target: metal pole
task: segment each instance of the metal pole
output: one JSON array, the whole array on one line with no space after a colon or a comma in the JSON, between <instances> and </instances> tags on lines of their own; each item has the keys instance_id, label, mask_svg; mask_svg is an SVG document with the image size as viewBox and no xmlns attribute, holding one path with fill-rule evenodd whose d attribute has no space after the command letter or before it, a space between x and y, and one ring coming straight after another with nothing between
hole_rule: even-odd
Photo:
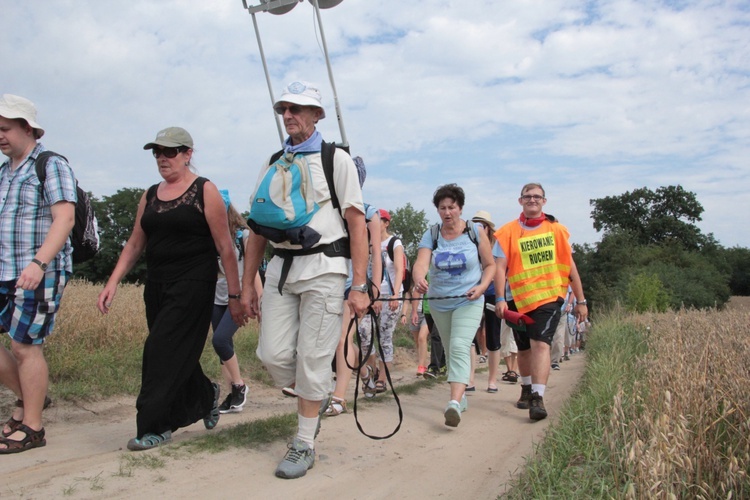
<instances>
[{"instance_id":1,"label":"metal pole","mask_svg":"<svg viewBox=\"0 0 750 500\"><path fill-rule=\"evenodd\" d=\"M269 74L261 40L259 33L256 17L254 11L251 14L261 58L272 106L275 102L275 100ZM279 115L273 111L274 119L276 123L282 149L284 146L284 134L281 122L280 123Z\"/></svg>"},{"instance_id":2,"label":"metal pole","mask_svg":"<svg viewBox=\"0 0 750 500\"><path fill-rule=\"evenodd\" d=\"M318 4L318 0L311 0L315 10L320 31L322 44L324 52L329 78L333 94L336 113L342 141L342 146L348 148L349 144L346 135L339 103L329 58L327 46L321 19L319 6Z\"/></svg>"}]
</instances>

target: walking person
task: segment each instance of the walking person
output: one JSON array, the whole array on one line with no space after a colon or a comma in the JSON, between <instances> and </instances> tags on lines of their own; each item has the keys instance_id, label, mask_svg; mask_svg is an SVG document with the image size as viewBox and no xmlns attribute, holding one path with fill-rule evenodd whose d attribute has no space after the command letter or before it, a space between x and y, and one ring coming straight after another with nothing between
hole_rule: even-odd
<instances>
[{"instance_id":1,"label":"walking person","mask_svg":"<svg viewBox=\"0 0 750 500\"><path fill-rule=\"evenodd\" d=\"M359 363L359 349L354 340L356 332L349 330L351 316L347 302L353 280L353 276L350 262L348 279L345 288L344 312L343 316L341 337L336 350L335 361L336 382L330 403L324 414L328 416L336 416L342 413L347 413L346 393L352 376L352 371L350 367L357 367ZM378 285L382 279L382 260L379 253L381 232L379 212L374 206L365 203L365 215L367 228L369 255L367 274L373 296L377 296L379 292ZM360 187L362 187L366 178L366 170L365 165L361 157L354 157L354 163L357 168ZM383 303L377 300L371 306L375 315L379 315ZM364 362L359 374L365 376L369 367Z\"/></svg>"},{"instance_id":2,"label":"walking person","mask_svg":"<svg viewBox=\"0 0 750 500\"><path fill-rule=\"evenodd\" d=\"M217 280L211 324L213 330L212 345L220 360L222 375L229 388L229 392L224 401L218 406L221 414L241 412L246 402L249 390L241 375L239 364L234 348L233 337L239 327L233 320L229 309L228 284L221 258L218 259L219 275ZM244 250L249 233L249 229L243 217L232 204L227 190L219 190L227 210L227 216L230 234L234 237L234 253L238 262L239 278L242 278ZM254 284L259 293L263 293L259 274Z\"/></svg>"},{"instance_id":3,"label":"walking person","mask_svg":"<svg viewBox=\"0 0 750 500\"><path fill-rule=\"evenodd\" d=\"M257 353L278 387L293 387L297 395L298 428L286 454L275 470L276 477L289 479L302 477L313 467L315 459L315 438L319 429L321 415L327 408L331 390L332 360L341 335L344 291L350 256L354 281L347 299L351 313L361 318L370 303L366 278L368 247L364 208L357 170L351 157L344 151L323 142L322 136L316 129L317 122L325 117L319 90L310 83L297 81L288 85L274 104L274 110L282 117L288 137L277 161L266 161L261 170L254 194L250 217L252 224L245 255L242 302L247 314L254 319L261 311L257 295L251 286L268 242L274 247L274 256L268 264L263 294L261 331ZM288 219L284 210L277 219L277 211L267 202L272 199L258 192L267 189L280 170L271 166L282 165L293 168L309 183L304 193L291 192L286 199L299 196L302 206L311 208ZM332 157L331 183L325 176L326 160ZM334 206L334 198L338 201L338 210Z\"/></svg>"},{"instance_id":4,"label":"walking person","mask_svg":"<svg viewBox=\"0 0 750 500\"><path fill-rule=\"evenodd\" d=\"M544 213L543 208L546 203L545 192L539 183L529 183L523 187L518 201L522 208L521 217L506 224L495 232L497 243L493 249L496 259L495 285L497 290L504 289L509 284L513 301L507 302L504 297L497 296L496 313L499 318L503 318L507 310L516 311L530 317L535 322L525 325L525 331L514 330L518 351L519 370L522 382L522 392L517 404L517 408L528 409L530 420L540 420L547 417L543 399L550 371L550 347L554 333L561 316L561 308L569 283L577 300L574 313L583 322L588 314L582 285L573 259L568 230L553 217Z\"/></svg>"},{"instance_id":5,"label":"walking person","mask_svg":"<svg viewBox=\"0 0 750 500\"><path fill-rule=\"evenodd\" d=\"M446 354L450 392L450 400L444 412L445 425L455 427L460 423L461 413L467 409L465 392L470 378L470 355L471 344L480 322L484 305L483 295L496 273L488 235L472 223L461 219L465 198L464 191L454 183L438 187L434 194L433 201L441 220L441 224L425 232L419 244L417 260L413 268L414 285L417 293L426 294L427 298L457 296L458 298L434 300L430 303L430 310L441 337ZM429 270L430 281L426 279Z\"/></svg>"},{"instance_id":6,"label":"walking person","mask_svg":"<svg viewBox=\"0 0 750 500\"><path fill-rule=\"evenodd\" d=\"M126 445L132 451L149 449L170 442L174 431L202 419L205 427L210 430L218 424L220 386L210 381L202 371L200 359L206 340L211 319L218 270L216 254L220 256L226 274L230 312L236 324L243 325L245 320L240 300L240 284L233 242L229 232L225 206L216 185L192 171L193 139L184 128L170 127L159 132L154 140L143 147L152 151L162 181L150 187L140 199L133 230L112 273L98 299L98 308L104 314L108 313L115 299L119 282L132 268L145 250L147 269L144 297L149 333L143 348L142 383L136 404L137 435Z\"/></svg>"},{"instance_id":7,"label":"walking person","mask_svg":"<svg viewBox=\"0 0 750 500\"><path fill-rule=\"evenodd\" d=\"M0 310L0 331L6 331L10 339L10 351L0 346L0 382L11 390L17 398L13 413L2 429L0 440L0 454L16 453L47 445L41 413L47 400L48 368L43 351L45 340L51 334L64 289L72 273L72 249L69 238L74 222L75 204L77 200L75 177L66 159L54 155L48 162L43 190L36 172L36 159L46 148L38 141L44 134L44 130L37 122L37 110L32 102L20 96L5 94L0 99L0 150L8 158L0 167Z\"/></svg>"},{"instance_id":8,"label":"walking person","mask_svg":"<svg viewBox=\"0 0 750 500\"><path fill-rule=\"evenodd\" d=\"M379 336L380 346L383 352L383 359L379 359L379 353L375 348L372 332L373 322L366 319L360 323L360 330L361 350L366 353L373 342L372 352L367 361L369 368L365 368L366 372L362 377L363 383L363 390L367 396L385 392L387 380L386 370L391 371L394 353L393 344L393 334L401 317L403 302L399 300L392 300L383 305L379 317L380 322ZM380 235L383 276L380 286L381 298L401 298L404 292L402 284L404 273L404 248L400 239L388 232L391 220L390 212L380 208L379 213L381 228ZM392 259L388 252L389 242L393 249ZM383 369L377 368L378 360L384 364Z\"/></svg>"}]
</instances>

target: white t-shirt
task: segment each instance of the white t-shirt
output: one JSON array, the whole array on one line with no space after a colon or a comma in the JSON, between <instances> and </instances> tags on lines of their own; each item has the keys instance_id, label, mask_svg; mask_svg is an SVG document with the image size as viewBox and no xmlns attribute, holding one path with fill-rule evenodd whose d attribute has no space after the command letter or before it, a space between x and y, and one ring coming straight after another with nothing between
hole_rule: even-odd
<instances>
[{"instance_id":1,"label":"white t-shirt","mask_svg":"<svg viewBox=\"0 0 750 500\"><path fill-rule=\"evenodd\" d=\"M219 305L228 305L228 287L224 269L220 258L218 259L219 271L216 287L214 304ZM244 268L244 262L240 260L240 251L235 243L234 248L235 254L238 260L238 268L240 281L242 280ZM246 229L242 231L242 244L245 245L250 231Z\"/></svg>"},{"instance_id":2,"label":"white t-shirt","mask_svg":"<svg viewBox=\"0 0 750 500\"><path fill-rule=\"evenodd\" d=\"M398 247L403 247L402 241L394 236L392 236L381 242L381 253L383 257L384 267L384 271L383 278L380 289L383 294L400 296L403 291L403 283L399 290L398 294L394 294L392 288L391 284L395 283L396 272L394 264L390 258L387 251L388 244L392 238L396 238L394 245L394 258L395 256L395 249Z\"/></svg>"}]
</instances>

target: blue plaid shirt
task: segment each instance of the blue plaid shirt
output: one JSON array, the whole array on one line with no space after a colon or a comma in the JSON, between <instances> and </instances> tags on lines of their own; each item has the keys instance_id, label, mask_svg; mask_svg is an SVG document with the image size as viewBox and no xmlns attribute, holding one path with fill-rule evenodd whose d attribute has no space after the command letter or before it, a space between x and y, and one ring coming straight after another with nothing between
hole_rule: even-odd
<instances>
[{"instance_id":1,"label":"blue plaid shirt","mask_svg":"<svg viewBox=\"0 0 750 500\"><path fill-rule=\"evenodd\" d=\"M71 167L62 158L54 157L48 162L43 194L39 191L40 184L35 168L37 155L45 149L39 142L20 166L12 173L9 160L0 165L0 281L8 281L17 279L25 267L29 264L44 241L52 223L51 206L60 201L77 202L76 183ZM48 271L66 271L72 274L72 248L69 238L64 247L49 264Z\"/></svg>"}]
</instances>

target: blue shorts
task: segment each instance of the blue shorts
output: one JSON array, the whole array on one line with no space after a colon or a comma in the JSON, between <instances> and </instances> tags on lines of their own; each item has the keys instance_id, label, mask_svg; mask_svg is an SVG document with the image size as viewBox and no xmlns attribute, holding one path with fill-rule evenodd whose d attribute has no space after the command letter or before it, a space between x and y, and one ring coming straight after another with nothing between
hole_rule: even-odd
<instances>
[{"instance_id":1,"label":"blue shorts","mask_svg":"<svg viewBox=\"0 0 750 500\"><path fill-rule=\"evenodd\" d=\"M54 271L45 273L43 280L35 290L22 290L16 288L16 280L8 281L0 281L0 327L10 335L11 339L19 343L41 345L47 336L51 334L64 289L69 279L69 275L64 271Z\"/></svg>"}]
</instances>

